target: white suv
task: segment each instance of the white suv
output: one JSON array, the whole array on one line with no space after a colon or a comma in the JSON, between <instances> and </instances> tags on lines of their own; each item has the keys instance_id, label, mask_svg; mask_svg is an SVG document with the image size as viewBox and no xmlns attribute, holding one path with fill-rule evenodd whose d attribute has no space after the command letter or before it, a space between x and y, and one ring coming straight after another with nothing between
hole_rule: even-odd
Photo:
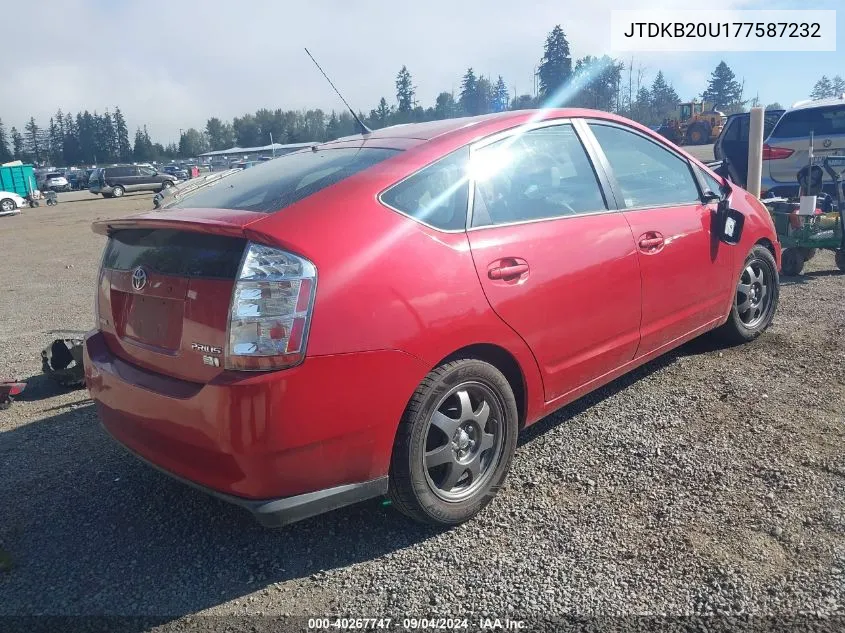
<instances>
[{"instance_id":1,"label":"white suv","mask_svg":"<svg viewBox=\"0 0 845 633\"><path fill-rule=\"evenodd\" d=\"M839 97L797 103L781 117L764 143L763 152L762 187L764 194L790 197L798 194L797 175L800 169L808 164L811 132L813 139L813 152L815 157L820 158L829 155L845 155L845 93ZM833 193L829 176L825 174L825 189Z\"/></svg>"},{"instance_id":2,"label":"white suv","mask_svg":"<svg viewBox=\"0 0 845 633\"><path fill-rule=\"evenodd\" d=\"M51 190L56 192L67 191L70 189L69 183L66 177L61 172L57 172L53 173L48 173L44 175L41 189L46 190Z\"/></svg>"}]
</instances>

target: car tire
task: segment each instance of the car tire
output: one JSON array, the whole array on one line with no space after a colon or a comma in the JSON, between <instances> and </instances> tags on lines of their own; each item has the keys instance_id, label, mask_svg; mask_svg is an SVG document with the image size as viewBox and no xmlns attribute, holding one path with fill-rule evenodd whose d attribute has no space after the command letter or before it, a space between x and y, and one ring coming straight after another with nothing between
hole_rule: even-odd
<instances>
[{"instance_id":1,"label":"car tire","mask_svg":"<svg viewBox=\"0 0 845 633\"><path fill-rule=\"evenodd\" d=\"M817 253L817 248L805 248L801 247L801 253L804 258L805 262L809 261L815 257Z\"/></svg>"},{"instance_id":2,"label":"car tire","mask_svg":"<svg viewBox=\"0 0 845 633\"><path fill-rule=\"evenodd\" d=\"M801 274L805 261L805 257L802 251L798 248L788 248L783 251L782 256L781 273L786 276L797 276Z\"/></svg>"},{"instance_id":3,"label":"car tire","mask_svg":"<svg viewBox=\"0 0 845 633\"><path fill-rule=\"evenodd\" d=\"M162 186L162 190L168 189L171 187L175 184L171 181L167 180L163 182Z\"/></svg>"},{"instance_id":4,"label":"car tire","mask_svg":"<svg viewBox=\"0 0 845 633\"><path fill-rule=\"evenodd\" d=\"M465 358L444 363L429 373L416 390L405 410L396 435L390 466L389 495L396 508L415 520L442 526L453 526L471 519L493 499L506 477L515 450L518 431L518 415L515 397L508 381L497 368L481 360Z\"/></svg>"},{"instance_id":5,"label":"car tire","mask_svg":"<svg viewBox=\"0 0 845 633\"><path fill-rule=\"evenodd\" d=\"M840 271L845 272L845 250L840 248L835 251L835 262Z\"/></svg>"},{"instance_id":6,"label":"car tire","mask_svg":"<svg viewBox=\"0 0 845 633\"><path fill-rule=\"evenodd\" d=\"M773 255L765 246L755 245L746 258L734 296L733 304L726 323L717 331L727 343L746 343L755 339L770 326L777 309L779 301L779 278L776 263Z\"/></svg>"},{"instance_id":7,"label":"car tire","mask_svg":"<svg viewBox=\"0 0 845 633\"><path fill-rule=\"evenodd\" d=\"M119 198L123 196L125 192L124 188L120 185L116 185L112 190L111 197Z\"/></svg>"},{"instance_id":8,"label":"car tire","mask_svg":"<svg viewBox=\"0 0 845 633\"><path fill-rule=\"evenodd\" d=\"M5 198L0 201L0 211L6 212L13 211L17 209L17 205L13 199L9 198Z\"/></svg>"}]
</instances>

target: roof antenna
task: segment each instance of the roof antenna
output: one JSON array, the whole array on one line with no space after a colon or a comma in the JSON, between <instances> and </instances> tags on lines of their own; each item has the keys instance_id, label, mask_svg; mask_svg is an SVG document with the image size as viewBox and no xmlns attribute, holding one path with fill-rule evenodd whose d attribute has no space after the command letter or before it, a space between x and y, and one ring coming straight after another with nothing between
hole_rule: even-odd
<instances>
[{"instance_id":1,"label":"roof antenna","mask_svg":"<svg viewBox=\"0 0 845 633\"><path fill-rule=\"evenodd\" d=\"M348 109L359 128L362 135L368 135L372 133L372 130L367 127L349 105L336 87L311 54L306 47L305 51L320 71L337 94L341 100Z\"/></svg>"}]
</instances>

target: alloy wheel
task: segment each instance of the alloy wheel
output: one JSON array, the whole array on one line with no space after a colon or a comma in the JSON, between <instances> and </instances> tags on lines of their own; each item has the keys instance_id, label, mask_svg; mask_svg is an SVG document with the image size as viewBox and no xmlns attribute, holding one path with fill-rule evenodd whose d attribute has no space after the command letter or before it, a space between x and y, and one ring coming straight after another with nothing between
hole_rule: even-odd
<instances>
[{"instance_id":1,"label":"alloy wheel","mask_svg":"<svg viewBox=\"0 0 845 633\"><path fill-rule=\"evenodd\" d=\"M426 479L433 493L445 501L456 502L468 499L486 486L494 472L504 446L503 405L490 388L479 382L465 382L451 389L441 401L430 418L426 432L426 442L423 463Z\"/></svg>"},{"instance_id":2,"label":"alloy wheel","mask_svg":"<svg viewBox=\"0 0 845 633\"><path fill-rule=\"evenodd\" d=\"M750 329L756 327L766 316L771 303L772 294L769 288L772 282L771 273L768 266L762 261L758 259L754 259L747 263L741 275L736 294L736 308L740 319L745 326Z\"/></svg>"}]
</instances>

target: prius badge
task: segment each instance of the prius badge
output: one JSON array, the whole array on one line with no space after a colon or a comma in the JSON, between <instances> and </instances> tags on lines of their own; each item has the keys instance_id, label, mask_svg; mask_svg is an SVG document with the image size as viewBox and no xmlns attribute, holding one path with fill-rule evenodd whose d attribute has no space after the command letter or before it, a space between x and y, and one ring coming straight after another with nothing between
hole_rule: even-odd
<instances>
[{"instance_id":1,"label":"prius badge","mask_svg":"<svg viewBox=\"0 0 845 633\"><path fill-rule=\"evenodd\" d=\"M203 352L202 361L204 365L215 367L220 367L220 359L216 357L222 354L223 348L194 342L190 348L194 351Z\"/></svg>"}]
</instances>

